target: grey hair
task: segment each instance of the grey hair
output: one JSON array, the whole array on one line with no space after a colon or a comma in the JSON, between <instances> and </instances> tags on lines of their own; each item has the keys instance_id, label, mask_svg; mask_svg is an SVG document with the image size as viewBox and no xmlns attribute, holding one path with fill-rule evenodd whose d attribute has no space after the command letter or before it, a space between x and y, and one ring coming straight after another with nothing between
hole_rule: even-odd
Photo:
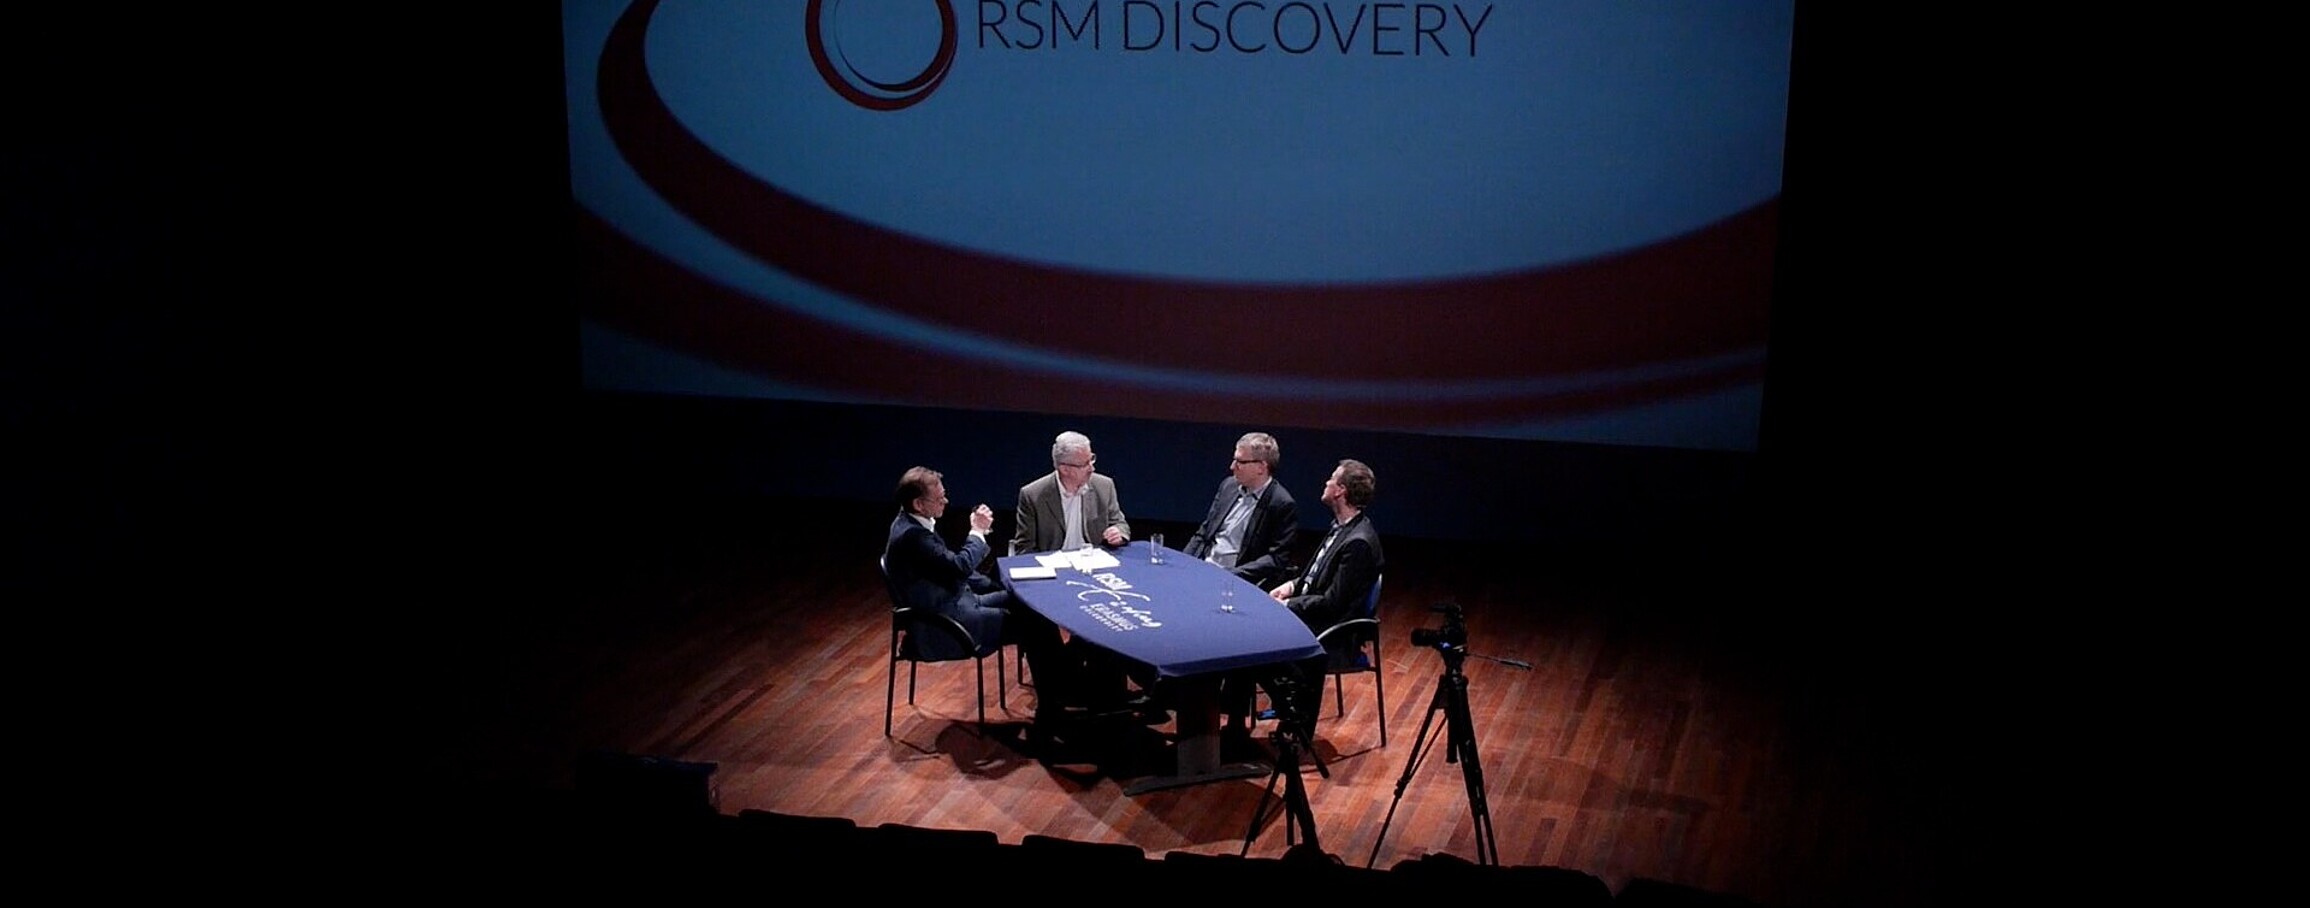
<instances>
[{"instance_id":1,"label":"grey hair","mask_svg":"<svg viewBox=\"0 0 2310 908\"><path fill-rule=\"evenodd\" d=\"M1055 437L1051 450L1051 458L1054 468L1059 464L1063 456L1069 453L1087 451L1090 447L1090 441L1087 436L1075 431L1065 431Z\"/></svg>"}]
</instances>

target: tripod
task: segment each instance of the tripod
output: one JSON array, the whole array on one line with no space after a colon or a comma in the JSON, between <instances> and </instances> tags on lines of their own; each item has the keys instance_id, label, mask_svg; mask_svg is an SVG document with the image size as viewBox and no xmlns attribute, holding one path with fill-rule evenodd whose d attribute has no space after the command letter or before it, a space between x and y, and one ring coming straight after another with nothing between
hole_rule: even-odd
<instances>
[{"instance_id":1,"label":"tripod","mask_svg":"<svg viewBox=\"0 0 2310 908\"><path fill-rule=\"evenodd\" d=\"M1447 741L1446 762L1457 762L1461 765L1475 827L1478 864L1498 866L1498 852L1485 795L1482 771L1478 758L1475 730L1470 715L1467 697L1467 680L1462 670L1466 649L1453 645L1439 645L1447 670L1437 689L1414 742L1410 759L1396 784L1393 801L1367 861L1367 869L1374 863L1398 805L1427 747L1433 744L1428 735L1439 712L1446 718L1443 740Z\"/></svg>"},{"instance_id":2,"label":"tripod","mask_svg":"<svg viewBox=\"0 0 2310 908\"><path fill-rule=\"evenodd\" d=\"M1270 734L1277 753L1276 761L1259 804L1251 819L1240 855L1247 856L1252 844L1259 834L1264 821L1270 817L1270 799L1275 793L1276 782L1280 777L1284 782L1284 793L1277 810L1286 813L1285 831L1287 847L1294 845L1294 830L1291 822L1296 821L1310 850L1321 850L1315 823L1299 768L1302 750L1313 751L1307 723L1303 723L1300 709L1295 705L1286 705L1285 698L1298 696L1297 690L1274 698L1279 707L1277 728ZM1320 771L1323 767L1319 757L1316 763Z\"/></svg>"}]
</instances>

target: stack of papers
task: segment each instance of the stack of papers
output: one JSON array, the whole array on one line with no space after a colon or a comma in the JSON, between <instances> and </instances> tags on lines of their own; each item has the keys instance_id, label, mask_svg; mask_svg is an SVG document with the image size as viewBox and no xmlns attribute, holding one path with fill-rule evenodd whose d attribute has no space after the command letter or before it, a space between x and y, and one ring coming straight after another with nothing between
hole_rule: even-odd
<instances>
[{"instance_id":1,"label":"stack of papers","mask_svg":"<svg viewBox=\"0 0 2310 908\"><path fill-rule=\"evenodd\" d=\"M1042 566L1053 569L1064 568L1085 571L1116 567L1121 563L1113 555L1096 548L1085 548L1067 552L1036 555L1036 561Z\"/></svg>"}]
</instances>

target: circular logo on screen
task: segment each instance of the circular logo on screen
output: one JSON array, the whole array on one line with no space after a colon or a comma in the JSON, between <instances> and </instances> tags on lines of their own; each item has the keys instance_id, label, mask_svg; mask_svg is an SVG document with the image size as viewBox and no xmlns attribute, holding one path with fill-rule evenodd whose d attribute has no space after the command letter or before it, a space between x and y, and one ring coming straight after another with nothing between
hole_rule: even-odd
<instances>
[{"instance_id":1,"label":"circular logo on screen","mask_svg":"<svg viewBox=\"0 0 2310 908\"><path fill-rule=\"evenodd\" d=\"M953 61L958 43L956 17L951 0L927 0L936 13L936 26L923 0L809 0L806 10L806 32L810 56L824 81L839 95L861 108L889 112L917 104L932 94L943 81Z\"/></svg>"}]
</instances>

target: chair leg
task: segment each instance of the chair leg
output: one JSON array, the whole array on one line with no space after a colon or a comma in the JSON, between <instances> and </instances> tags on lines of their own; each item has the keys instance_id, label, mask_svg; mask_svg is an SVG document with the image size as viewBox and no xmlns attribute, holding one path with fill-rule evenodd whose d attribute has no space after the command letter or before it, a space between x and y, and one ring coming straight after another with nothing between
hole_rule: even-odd
<instances>
[{"instance_id":1,"label":"chair leg","mask_svg":"<svg viewBox=\"0 0 2310 908\"><path fill-rule=\"evenodd\" d=\"M1379 647L1375 639L1373 646L1373 654L1372 661L1380 741L1381 746L1385 747L1387 742L1386 711L1384 692L1384 663L1380 662Z\"/></svg>"},{"instance_id":2,"label":"chair leg","mask_svg":"<svg viewBox=\"0 0 2310 908\"><path fill-rule=\"evenodd\" d=\"M987 721L984 705L984 659L974 659L976 683L976 696L978 712L978 728L980 735L984 735Z\"/></svg>"},{"instance_id":3,"label":"chair leg","mask_svg":"<svg viewBox=\"0 0 2310 908\"><path fill-rule=\"evenodd\" d=\"M1332 675L1335 685L1335 707L1337 716L1344 717L1344 680L1342 675L1336 673Z\"/></svg>"},{"instance_id":4,"label":"chair leg","mask_svg":"<svg viewBox=\"0 0 2310 908\"><path fill-rule=\"evenodd\" d=\"M1005 661L1002 649L998 647L994 654L997 661L998 675L998 703L1002 711L1007 715L1009 711L1007 704L1007 680L1005 676Z\"/></svg>"},{"instance_id":5,"label":"chair leg","mask_svg":"<svg viewBox=\"0 0 2310 908\"><path fill-rule=\"evenodd\" d=\"M891 736L893 728L893 720L895 693L895 675L898 662L895 652L890 662L886 690L885 737Z\"/></svg>"},{"instance_id":6,"label":"chair leg","mask_svg":"<svg viewBox=\"0 0 2310 908\"><path fill-rule=\"evenodd\" d=\"M891 634L889 647L887 653L890 659L889 676L886 685L886 710L885 733L887 738L892 734L895 690L895 676L897 664L900 660L900 648L901 632L898 626L894 623ZM912 667L910 663L910 692L909 703L913 703L912 688Z\"/></svg>"}]
</instances>

